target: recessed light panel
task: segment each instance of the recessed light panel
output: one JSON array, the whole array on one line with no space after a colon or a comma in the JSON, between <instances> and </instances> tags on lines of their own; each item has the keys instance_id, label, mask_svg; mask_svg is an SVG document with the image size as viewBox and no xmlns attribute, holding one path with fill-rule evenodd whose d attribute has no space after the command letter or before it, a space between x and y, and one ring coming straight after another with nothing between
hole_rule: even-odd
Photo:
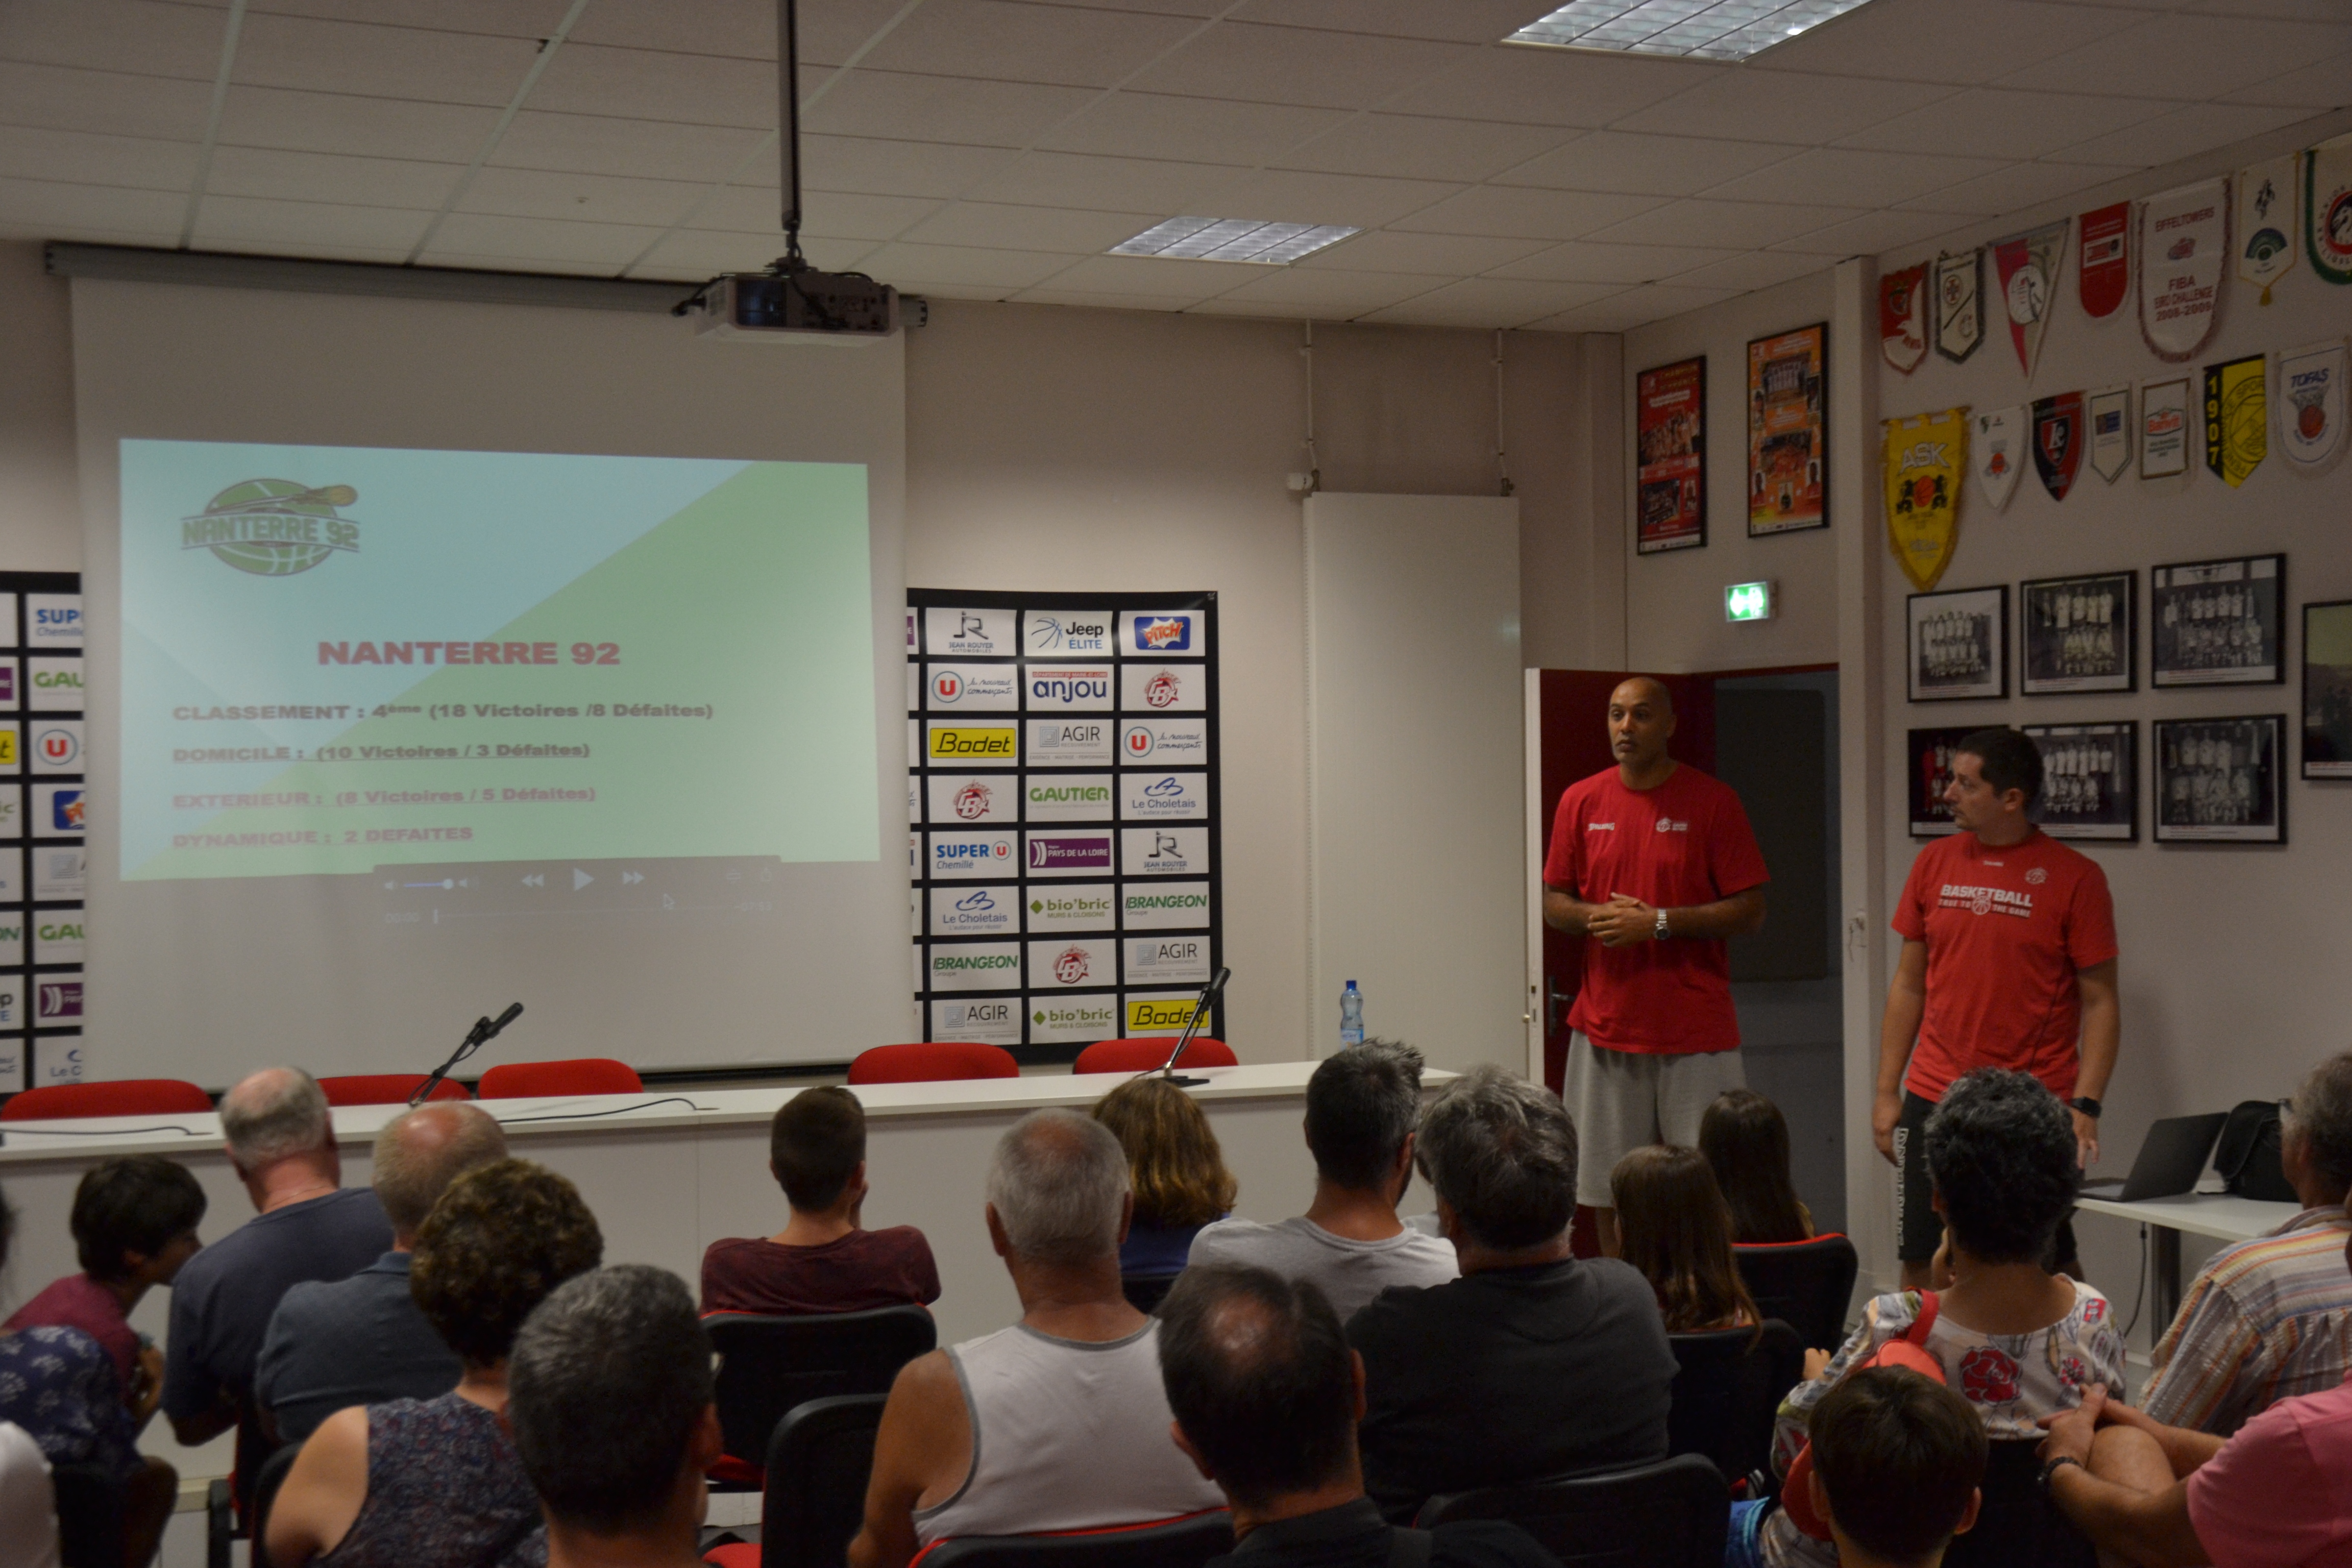
<instances>
[{"instance_id":1,"label":"recessed light panel","mask_svg":"<svg viewBox=\"0 0 2352 1568\"><path fill-rule=\"evenodd\" d=\"M1510 36L1505 42L1591 48L1733 61L1744 59L1862 5L1865 0L1574 0Z\"/></svg>"},{"instance_id":2,"label":"recessed light panel","mask_svg":"<svg viewBox=\"0 0 2352 1568\"><path fill-rule=\"evenodd\" d=\"M1111 248L1108 254L1285 265L1361 231L1357 227L1186 216L1167 220Z\"/></svg>"}]
</instances>

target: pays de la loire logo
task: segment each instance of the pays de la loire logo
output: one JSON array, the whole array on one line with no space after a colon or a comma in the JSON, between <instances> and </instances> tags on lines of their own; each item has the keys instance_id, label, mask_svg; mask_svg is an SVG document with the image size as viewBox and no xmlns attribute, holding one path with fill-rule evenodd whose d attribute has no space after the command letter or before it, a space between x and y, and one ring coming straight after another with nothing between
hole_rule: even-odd
<instances>
[{"instance_id":1,"label":"pays de la loire logo","mask_svg":"<svg viewBox=\"0 0 2352 1568\"><path fill-rule=\"evenodd\" d=\"M341 516L338 510L357 500L357 491L347 484L314 488L279 479L255 479L235 484L214 497L201 514L183 519L183 550L207 549L220 561L242 572L263 576L286 576L310 571L339 551L357 552L361 547L358 523Z\"/></svg>"}]
</instances>

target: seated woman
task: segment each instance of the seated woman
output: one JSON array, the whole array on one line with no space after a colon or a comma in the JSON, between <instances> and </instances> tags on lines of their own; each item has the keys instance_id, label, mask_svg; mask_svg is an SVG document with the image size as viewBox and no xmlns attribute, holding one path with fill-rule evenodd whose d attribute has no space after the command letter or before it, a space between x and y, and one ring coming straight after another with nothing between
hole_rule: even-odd
<instances>
[{"instance_id":1,"label":"seated woman","mask_svg":"<svg viewBox=\"0 0 2352 1568\"><path fill-rule=\"evenodd\" d=\"M1884 1294L1866 1304L1863 1323L1832 1359L1784 1401L1775 1432L1774 1468L1783 1474L1805 1444L1808 1413L1853 1368L1934 1310L1921 1342L1944 1368L1947 1383L1978 1409L1992 1443L2039 1440L2041 1419L2075 1408L2093 1384L2120 1398L2125 1378L2124 1346L2106 1298L2092 1287L2044 1270L2042 1264L2057 1226L2074 1201L2079 1174L2076 1140L2069 1110L2029 1074L1982 1068L1958 1079L1928 1121L1923 1137L1935 1210L1946 1224L1946 1249L1937 1259L1937 1291ZM1770 1502L1735 1503L1727 1568L1795 1568L1837 1562L1834 1546L1805 1533Z\"/></svg>"},{"instance_id":2,"label":"seated woman","mask_svg":"<svg viewBox=\"0 0 2352 1568\"><path fill-rule=\"evenodd\" d=\"M1790 1137L1785 1119L1775 1103L1760 1093L1743 1088L1724 1091L1703 1112L1697 1147L1707 1162L1731 1215L1734 1243L1740 1245L1787 1243L1811 1239L1815 1233L1809 1209L1797 1197L1790 1176Z\"/></svg>"},{"instance_id":3,"label":"seated woman","mask_svg":"<svg viewBox=\"0 0 2352 1568\"><path fill-rule=\"evenodd\" d=\"M305 1442L268 1521L268 1555L276 1568L295 1568L312 1560L339 1568L514 1568L545 1563L546 1548L539 1501L502 1427L508 1355L529 1311L564 1280L598 1267L604 1250L599 1226L571 1182L534 1163L510 1158L471 1171L450 1185L419 1228L413 1253L410 1288L419 1310L464 1364L460 1384L447 1395L348 1408L328 1417Z\"/></svg>"},{"instance_id":4,"label":"seated woman","mask_svg":"<svg viewBox=\"0 0 2352 1568\"><path fill-rule=\"evenodd\" d=\"M1708 1163L1696 1150L1652 1144L1631 1151L1613 1169L1610 1182L1622 1258L1649 1279L1668 1332L1695 1332L1756 1325L1761 1320L1738 1272L1732 1251L1731 1219Z\"/></svg>"},{"instance_id":5,"label":"seated woman","mask_svg":"<svg viewBox=\"0 0 2352 1568\"><path fill-rule=\"evenodd\" d=\"M1158 1077L1145 1076L1129 1079L1099 1100L1091 1114L1117 1136L1131 1166L1134 1204L1132 1223L1119 1257L1124 1276L1171 1276L1184 1269L1192 1240L1198 1230L1230 1213L1238 1184L1223 1163L1221 1147L1203 1112L1183 1090Z\"/></svg>"}]
</instances>

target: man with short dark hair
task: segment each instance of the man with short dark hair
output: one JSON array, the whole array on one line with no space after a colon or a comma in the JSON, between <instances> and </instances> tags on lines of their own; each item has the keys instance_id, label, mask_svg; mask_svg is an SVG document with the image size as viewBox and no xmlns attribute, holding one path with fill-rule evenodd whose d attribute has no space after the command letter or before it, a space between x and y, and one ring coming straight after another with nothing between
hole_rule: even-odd
<instances>
[{"instance_id":1,"label":"man with short dark hair","mask_svg":"<svg viewBox=\"0 0 2352 1568\"><path fill-rule=\"evenodd\" d=\"M1213 1223L1194 1236L1187 1262L1194 1268L1215 1261L1257 1264L1292 1280L1314 1282L1344 1321L1387 1287L1436 1285L1459 1274L1452 1243L1402 1225L1396 1209L1411 1180L1423 1058L1412 1047L1376 1039L1342 1049L1318 1065L1306 1091L1305 1137L1318 1167L1314 1198L1305 1215L1270 1225L1235 1217Z\"/></svg>"},{"instance_id":2,"label":"man with short dark hair","mask_svg":"<svg viewBox=\"0 0 2352 1568\"><path fill-rule=\"evenodd\" d=\"M1329 1303L1312 1281L1293 1283L1266 1269L1234 1264L1191 1266L1159 1308L1160 1371L1171 1414L1174 1442L1227 1498L1239 1549L1217 1563L1243 1568L1389 1568L1400 1548L1399 1534L1365 1494L1355 1427L1365 1408L1363 1369ZM1557 1568L1552 1558L1517 1526L1498 1521L1442 1525L1427 1534L1429 1568Z\"/></svg>"},{"instance_id":3,"label":"man with short dark hair","mask_svg":"<svg viewBox=\"0 0 2352 1568\"><path fill-rule=\"evenodd\" d=\"M1348 1337L1365 1362L1368 1405L1360 1434L1367 1489L1391 1522L1409 1522L1427 1496L1646 1463L1666 1458L1669 1389L1677 1370L1651 1286L1638 1271L1617 1258L1576 1259L1567 1235L1576 1205L1578 1133L1558 1097L1491 1065L1481 1065L1446 1087L1423 1115L1417 1142L1420 1165L1436 1191L1440 1227L1457 1250L1462 1278L1433 1288L1388 1289L1349 1321Z\"/></svg>"},{"instance_id":4,"label":"man with short dark hair","mask_svg":"<svg viewBox=\"0 0 2352 1568\"><path fill-rule=\"evenodd\" d=\"M78 1184L69 1222L82 1271L58 1279L35 1295L5 1321L6 1331L47 1325L80 1329L97 1341L113 1361L126 1405L142 1424L152 1415L161 1391L163 1353L131 1329L127 1317L151 1288L170 1285L202 1246L195 1232L209 1201L187 1168L158 1155L135 1155L101 1162L86 1173Z\"/></svg>"},{"instance_id":5,"label":"man with short dark hair","mask_svg":"<svg viewBox=\"0 0 2352 1568\"><path fill-rule=\"evenodd\" d=\"M1809 1435L1813 1459L1809 1499L1813 1513L1830 1527L1841 1568L1937 1568L1953 1537L1974 1527L1990 1447L1982 1420L1966 1398L1913 1370L1875 1366L1856 1373L1823 1396L1810 1414ZM1738 1552L1744 1514L1735 1514L1734 1554ZM1747 1560L1727 1553L1727 1563Z\"/></svg>"},{"instance_id":6,"label":"man with short dark hair","mask_svg":"<svg viewBox=\"0 0 2352 1568\"><path fill-rule=\"evenodd\" d=\"M936 1301L941 1289L933 1257L922 1231L909 1225L870 1231L862 1227L862 1206L870 1190L866 1176L866 1130L863 1108L851 1091L837 1085L801 1089L779 1108L772 1122L770 1171L784 1192L792 1214L789 1225L772 1237L722 1238L708 1247L702 1267L702 1310L770 1314L831 1313Z\"/></svg>"}]
</instances>

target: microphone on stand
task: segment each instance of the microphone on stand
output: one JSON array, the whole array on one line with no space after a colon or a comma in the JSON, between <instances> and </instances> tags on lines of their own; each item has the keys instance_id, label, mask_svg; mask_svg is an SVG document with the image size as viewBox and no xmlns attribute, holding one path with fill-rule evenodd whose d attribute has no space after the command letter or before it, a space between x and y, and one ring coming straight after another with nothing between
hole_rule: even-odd
<instances>
[{"instance_id":1,"label":"microphone on stand","mask_svg":"<svg viewBox=\"0 0 2352 1568\"><path fill-rule=\"evenodd\" d=\"M1175 1066L1200 1025L1206 1017L1208 1009L1230 979L1230 968L1221 966L1201 993L1186 1026L1160 1073L1168 1081L1180 1088L1197 1086L1207 1083L1207 1079L1176 1075Z\"/></svg>"},{"instance_id":2,"label":"microphone on stand","mask_svg":"<svg viewBox=\"0 0 2352 1568\"><path fill-rule=\"evenodd\" d=\"M409 1098L408 1103L412 1108L424 1103L445 1079L452 1068L505 1029L524 1011L523 1005L516 1001L494 1020L485 1016L478 1019L449 1058L436 1068Z\"/></svg>"}]
</instances>

